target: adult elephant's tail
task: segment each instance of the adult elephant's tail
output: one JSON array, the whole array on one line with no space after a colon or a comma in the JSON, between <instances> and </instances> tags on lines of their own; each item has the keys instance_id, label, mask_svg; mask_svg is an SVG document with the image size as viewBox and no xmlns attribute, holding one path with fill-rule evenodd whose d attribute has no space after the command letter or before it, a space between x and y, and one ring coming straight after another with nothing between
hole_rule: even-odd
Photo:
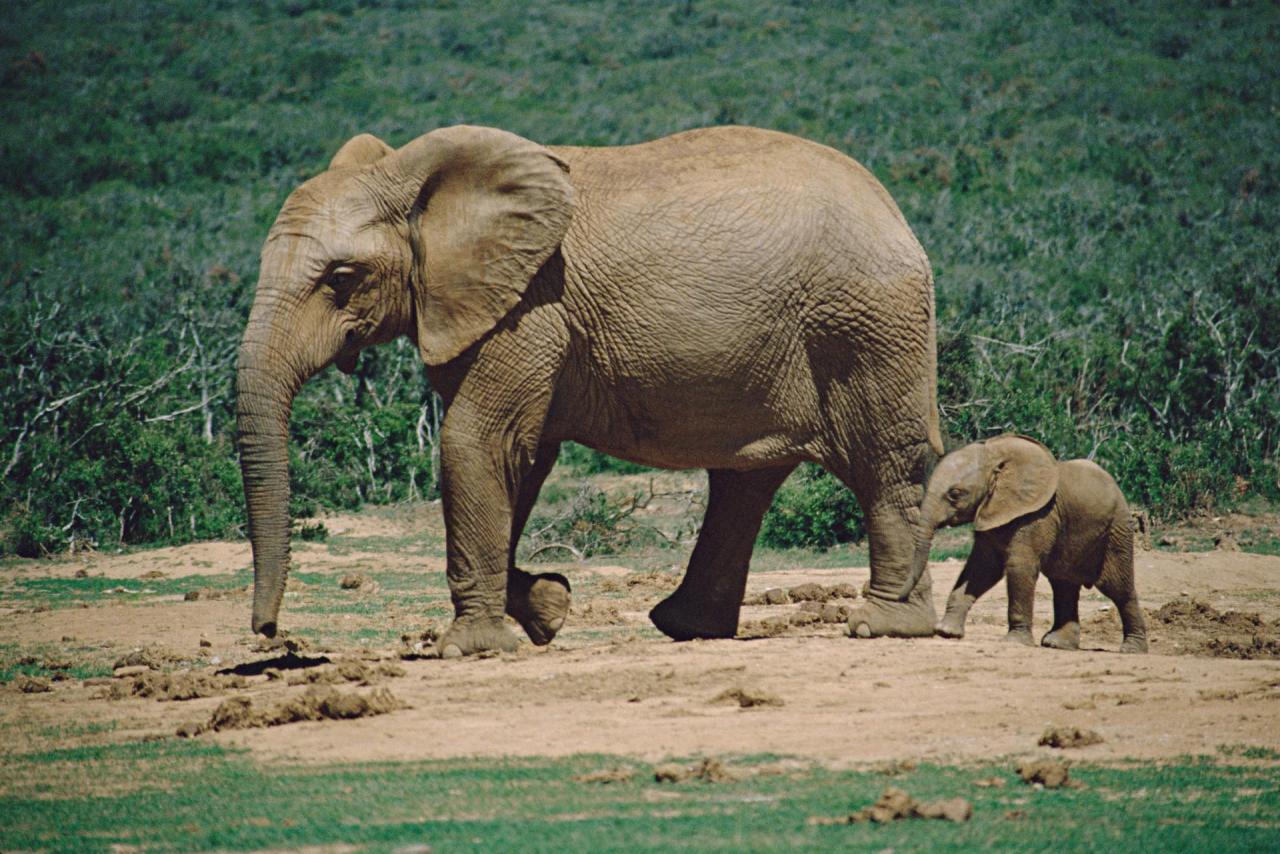
<instances>
[{"instance_id":1,"label":"adult elephant's tail","mask_svg":"<svg viewBox=\"0 0 1280 854\"><path fill-rule=\"evenodd\" d=\"M933 278L930 272L928 291L928 336L925 368L927 387L926 411L924 415L928 441L936 454L940 457L944 454L944 447L941 435L937 396L937 327Z\"/></svg>"}]
</instances>

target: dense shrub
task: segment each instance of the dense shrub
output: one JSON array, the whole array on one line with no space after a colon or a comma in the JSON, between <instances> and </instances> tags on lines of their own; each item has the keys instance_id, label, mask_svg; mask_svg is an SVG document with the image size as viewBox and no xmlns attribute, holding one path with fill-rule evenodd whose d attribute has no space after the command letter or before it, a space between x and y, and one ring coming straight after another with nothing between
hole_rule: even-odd
<instances>
[{"instance_id":1,"label":"dense shrub","mask_svg":"<svg viewBox=\"0 0 1280 854\"><path fill-rule=\"evenodd\" d=\"M851 491L823 469L811 464L803 464L780 488L771 507L764 518L759 537L762 544L778 548L799 547L825 549L840 543L860 541L865 533L862 511Z\"/></svg>"}]
</instances>

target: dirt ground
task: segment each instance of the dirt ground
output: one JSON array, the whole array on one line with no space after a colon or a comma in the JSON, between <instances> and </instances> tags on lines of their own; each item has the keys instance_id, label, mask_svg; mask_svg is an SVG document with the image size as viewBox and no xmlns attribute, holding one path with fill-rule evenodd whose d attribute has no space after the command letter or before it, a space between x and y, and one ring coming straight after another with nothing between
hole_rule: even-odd
<instances>
[{"instance_id":1,"label":"dirt ground","mask_svg":"<svg viewBox=\"0 0 1280 854\"><path fill-rule=\"evenodd\" d=\"M187 734L249 749L264 760L350 761L613 753L657 759L700 755L776 753L842 766L898 760L961 761L1050 752L1036 743L1050 726L1095 730L1103 741L1067 753L1087 760L1158 760L1197 754L1249 756L1246 747L1280 749L1280 558L1223 550L1202 553L1138 552L1138 586L1149 617L1152 654L1122 657L1115 609L1093 590L1082 594L1083 652L1067 653L1002 643L1006 598L1001 584L974 608L964 640L851 640L838 623L791 624L774 637L675 644L651 629L645 612L675 585L678 568L637 569L633 562L538 565L567 575L574 584L574 613L552 646L478 660L444 661L419 654L430 648L420 630L444 627L447 602L441 559L398 546L422 522L411 513L396 518L342 517L325 520L332 535L349 537L346 548L299 542L294 563L308 580L286 595L281 625L312 641L291 655L249 637L249 593L230 583L223 594L190 599L172 588L144 596L148 579L198 587L218 578L242 580L250 561L248 543L209 543L123 555L97 555L8 566L0 599L0 648L55 671L97 661L101 675L32 682L16 678L0 690L0 755L93 742ZM38 578L73 579L76 575L120 581L95 601L43 605L7 595ZM863 585L866 568L796 568L752 572L748 595L807 583ZM769 634L760 626L817 605L779 604L744 607L744 633ZM250 708L271 710L283 725L242 728L209 724ZM962 564L954 559L931 565L939 608ZM1048 585L1041 580L1037 596L1036 636L1047 630L1052 611ZM355 586L338 583L355 572L371 579ZM373 700L342 704L347 693ZM137 594L125 602L112 589Z\"/></svg>"}]
</instances>

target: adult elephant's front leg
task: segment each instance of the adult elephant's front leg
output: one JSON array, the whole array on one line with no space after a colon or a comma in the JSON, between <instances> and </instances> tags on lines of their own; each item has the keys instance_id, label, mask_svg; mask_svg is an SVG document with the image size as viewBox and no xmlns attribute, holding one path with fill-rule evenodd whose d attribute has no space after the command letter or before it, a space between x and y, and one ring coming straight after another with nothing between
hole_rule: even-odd
<instances>
[{"instance_id":1,"label":"adult elephant's front leg","mask_svg":"<svg viewBox=\"0 0 1280 854\"><path fill-rule=\"evenodd\" d=\"M854 637L926 637L934 634L937 618L932 598L931 575L926 569L907 601L899 601L898 595L909 574L914 546L914 534L919 512L920 487L905 483L881 492L869 501L865 508L870 556L871 571L863 602L855 609L849 620L849 634Z\"/></svg>"},{"instance_id":2,"label":"adult elephant's front leg","mask_svg":"<svg viewBox=\"0 0 1280 854\"><path fill-rule=\"evenodd\" d=\"M515 563L517 546L542 485L555 464L559 450L559 443L549 443L539 447L531 469L522 480L513 513L508 559L508 578L506 612L520 623L534 645L548 645L563 625L570 608L570 585L564 575L557 573L531 574L518 568Z\"/></svg>"},{"instance_id":3,"label":"adult elephant's front leg","mask_svg":"<svg viewBox=\"0 0 1280 854\"><path fill-rule=\"evenodd\" d=\"M763 518L777 489L795 466L782 466L774 468L748 471L710 470L708 504L701 531L684 578L677 590L651 610L650 618L656 627L675 640L689 640L697 638L729 638L735 636L753 546Z\"/></svg>"}]
</instances>

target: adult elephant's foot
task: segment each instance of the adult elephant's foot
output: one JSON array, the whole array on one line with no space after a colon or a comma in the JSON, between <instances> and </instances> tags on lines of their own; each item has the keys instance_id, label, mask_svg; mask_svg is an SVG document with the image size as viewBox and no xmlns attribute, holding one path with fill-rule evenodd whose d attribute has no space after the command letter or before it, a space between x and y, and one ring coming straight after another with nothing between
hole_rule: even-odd
<instances>
[{"instance_id":1,"label":"adult elephant's foot","mask_svg":"<svg viewBox=\"0 0 1280 854\"><path fill-rule=\"evenodd\" d=\"M1079 650L1079 623L1073 622L1064 625L1047 633L1041 640L1041 646L1062 650Z\"/></svg>"},{"instance_id":2,"label":"adult elephant's foot","mask_svg":"<svg viewBox=\"0 0 1280 854\"><path fill-rule=\"evenodd\" d=\"M1009 630L1003 639L1004 642L1029 646L1034 646L1034 641L1030 628L1016 628Z\"/></svg>"},{"instance_id":3,"label":"adult elephant's foot","mask_svg":"<svg viewBox=\"0 0 1280 854\"><path fill-rule=\"evenodd\" d=\"M868 584L863 587L863 600L853 611L848 622L849 637L863 638L884 637L927 637L935 635L938 619L933 603L931 578L927 570L906 601L899 601L894 597L880 594ZM896 589L896 584L889 587Z\"/></svg>"},{"instance_id":4,"label":"adult elephant's foot","mask_svg":"<svg viewBox=\"0 0 1280 854\"><path fill-rule=\"evenodd\" d=\"M937 625L936 630L937 635L945 638L958 639L963 638L965 633L965 617L948 612Z\"/></svg>"},{"instance_id":5,"label":"adult elephant's foot","mask_svg":"<svg viewBox=\"0 0 1280 854\"><path fill-rule=\"evenodd\" d=\"M1148 652L1148 642L1146 638L1141 636L1129 635L1124 638L1118 652L1132 654L1142 654Z\"/></svg>"},{"instance_id":6,"label":"adult elephant's foot","mask_svg":"<svg viewBox=\"0 0 1280 854\"><path fill-rule=\"evenodd\" d=\"M506 613L518 621L534 645L542 646L550 643L556 634L561 629L570 610L570 584L562 574L550 573L534 575L513 567L509 570L508 579Z\"/></svg>"},{"instance_id":7,"label":"adult elephant's foot","mask_svg":"<svg viewBox=\"0 0 1280 854\"><path fill-rule=\"evenodd\" d=\"M650 619L659 630L676 641L684 641L696 639L733 638L737 632L738 608L717 607L703 597L696 600L678 589L654 607L649 614Z\"/></svg>"},{"instance_id":8,"label":"adult elephant's foot","mask_svg":"<svg viewBox=\"0 0 1280 854\"><path fill-rule=\"evenodd\" d=\"M436 644L441 658L450 659L491 651L504 652L513 652L518 648L519 642L513 631L500 619L482 618L478 619L456 619Z\"/></svg>"}]
</instances>

